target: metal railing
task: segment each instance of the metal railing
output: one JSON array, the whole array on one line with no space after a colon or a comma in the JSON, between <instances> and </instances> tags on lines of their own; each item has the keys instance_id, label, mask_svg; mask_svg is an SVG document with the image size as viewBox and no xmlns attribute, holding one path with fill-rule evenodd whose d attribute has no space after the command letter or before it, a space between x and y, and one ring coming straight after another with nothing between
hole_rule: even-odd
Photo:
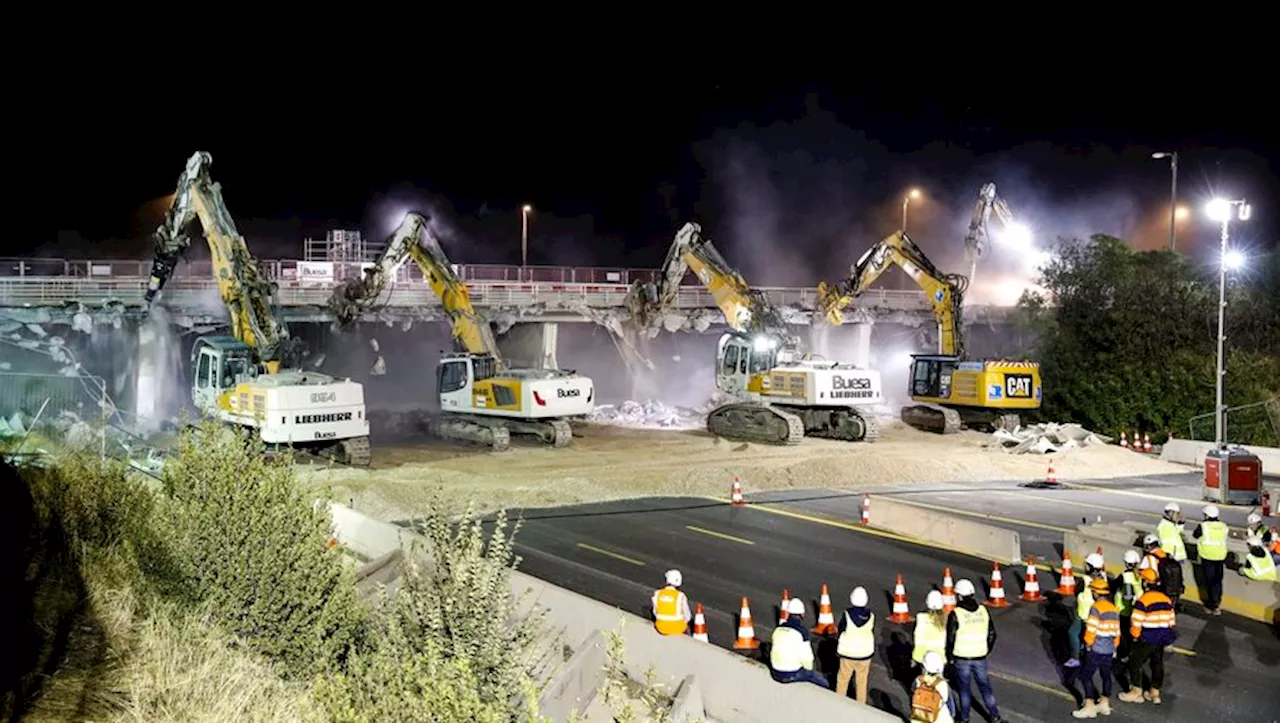
<instances>
[{"instance_id":1,"label":"metal railing","mask_svg":"<svg viewBox=\"0 0 1280 723\"><path fill-rule=\"evenodd\" d=\"M1231 415L1236 413L1239 421L1235 426L1242 429L1241 433L1246 441L1237 443L1252 444L1260 446L1280 446L1280 395L1264 401L1230 407L1224 410L1224 440L1230 440L1229 432ZM1199 441L1214 441L1215 430L1213 421L1214 413L1208 412L1188 418L1188 439ZM1204 439L1198 438L1199 430L1206 430ZM1239 412L1248 412L1243 416Z\"/></svg>"}]
</instances>

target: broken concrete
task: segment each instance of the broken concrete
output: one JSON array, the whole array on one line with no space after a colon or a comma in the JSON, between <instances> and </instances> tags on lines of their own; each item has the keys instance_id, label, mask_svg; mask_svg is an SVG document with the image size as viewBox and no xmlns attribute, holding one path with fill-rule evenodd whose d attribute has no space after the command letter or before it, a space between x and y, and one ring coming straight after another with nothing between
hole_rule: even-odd
<instances>
[{"instance_id":1,"label":"broken concrete","mask_svg":"<svg viewBox=\"0 0 1280 723\"><path fill-rule=\"evenodd\" d=\"M1095 434L1077 424L1063 424L1047 423L1020 427L1012 432L1003 429L997 430L992 434L993 442L988 446L1001 449L1008 454L1040 454L1061 453L1084 447L1111 443L1112 438Z\"/></svg>"}]
</instances>

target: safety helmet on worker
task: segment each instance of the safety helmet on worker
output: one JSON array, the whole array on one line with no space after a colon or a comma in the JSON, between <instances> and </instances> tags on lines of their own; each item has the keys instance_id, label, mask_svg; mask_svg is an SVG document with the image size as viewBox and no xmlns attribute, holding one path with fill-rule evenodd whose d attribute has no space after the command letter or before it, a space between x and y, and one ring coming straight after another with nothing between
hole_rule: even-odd
<instances>
[{"instance_id":1,"label":"safety helmet on worker","mask_svg":"<svg viewBox=\"0 0 1280 723\"><path fill-rule=\"evenodd\" d=\"M865 607L869 601L869 597L867 592L864 587L859 586L854 589L850 596L850 602L855 607Z\"/></svg>"},{"instance_id":2,"label":"safety helmet on worker","mask_svg":"<svg viewBox=\"0 0 1280 723\"><path fill-rule=\"evenodd\" d=\"M1180 513L1180 506L1174 502L1169 502L1164 508L1164 513Z\"/></svg>"},{"instance_id":3,"label":"safety helmet on worker","mask_svg":"<svg viewBox=\"0 0 1280 723\"><path fill-rule=\"evenodd\" d=\"M932 590L927 594L925 602L926 609L932 611L939 611L943 609L944 603L942 593L936 590Z\"/></svg>"},{"instance_id":4,"label":"safety helmet on worker","mask_svg":"<svg viewBox=\"0 0 1280 723\"><path fill-rule=\"evenodd\" d=\"M1258 536L1249 536L1246 541L1247 545L1252 548L1263 548L1263 540Z\"/></svg>"},{"instance_id":5,"label":"safety helmet on worker","mask_svg":"<svg viewBox=\"0 0 1280 723\"><path fill-rule=\"evenodd\" d=\"M945 661L942 655L935 650L931 650L926 652L923 658L922 664L924 672L931 675L941 675L945 665Z\"/></svg>"},{"instance_id":6,"label":"safety helmet on worker","mask_svg":"<svg viewBox=\"0 0 1280 723\"><path fill-rule=\"evenodd\" d=\"M1248 515L1247 521L1249 525L1256 525L1261 523L1262 519L1260 515L1256 513L1252 513Z\"/></svg>"},{"instance_id":7,"label":"safety helmet on worker","mask_svg":"<svg viewBox=\"0 0 1280 723\"><path fill-rule=\"evenodd\" d=\"M803 616L805 613L805 606L802 600L798 598L792 598L788 601L787 612L792 615L799 615Z\"/></svg>"},{"instance_id":8,"label":"safety helmet on worker","mask_svg":"<svg viewBox=\"0 0 1280 723\"><path fill-rule=\"evenodd\" d=\"M1091 591L1099 595L1107 595L1109 591L1109 583L1105 577L1099 577L1091 580L1089 586Z\"/></svg>"},{"instance_id":9,"label":"safety helmet on worker","mask_svg":"<svg viewBox=\"0 0 1280 723\"><path fill-rule=\"evenodd\" d=\"M1102 555L1095 552L1088 555L1085 560L1087 566L1095 570L1101 570L1105 568L1105 563Z\"/></svg>"},{"instance_id":10,"label":"safety helmet on worker","mask_svg":"<svg viewBox=\"0 0 1280 723\"><path fill-rule=\"evenodd\" d=\"M962 579L957 582L955 588L955 592L958 596L967 597L975 595L976 591L972 582L967 579Z\"/></svg>"},{"instance_id":11,"label":"safety helmet on worker","mask_svg":"<svg viewBox=\"0 0 1280 723\"><path fill-rule=\"evenodd\" d=\"M1149 533L1144 538L1143 543L1145 548L1150 549L1160 546L1160 540L1157 535Z\"/></svg>"},{"instance_id":12,"label":"safety helmet on worker","mask_svg":"<svg viewBox=\"0 0 1280 723\"><path fill-rule=\"evenodd\" d=\"M1202 512L1205 518L1210 519L1215 519L1219 517L1220 511L1216 505L1208 505L1203 508Z\"/></svg>"},{"instance_id":13,"label":"safety helmet on worker","mask_svg":"<svg viewBox=\"0 0 1280 723\"><path fill-rule=\"evenodd\" d=\"M1129 549L1124 554L1123 559L1126 565L1130 565L1130 566L1139 564L1141 560L1141 555L1137 550Z\"/></svg>"},{"instance_id":14,"label":"safety helmet on worker","mask_svg":"<svg viewBox=\"0 0 1280 723\"><path fill-rule=\"evenodd\" d=\"M1150 583L1154 584L1158 580L1158 576L1155 570L1151 568L1146 568L1141 570L1139 574L1141 579L1145 583Z\"/></svg>"},{"instance_id":15,"label":"safety helmet on worker","mask_svg":"<svg viewBox=\"0 0 1280 723\"><path fill-rule=\"evenodd\" d=\"M665 580L667 584L673 587L680 587L682 584L682 573L677 569L670 569L665 574Z\"/></svg>"}]
</instances>

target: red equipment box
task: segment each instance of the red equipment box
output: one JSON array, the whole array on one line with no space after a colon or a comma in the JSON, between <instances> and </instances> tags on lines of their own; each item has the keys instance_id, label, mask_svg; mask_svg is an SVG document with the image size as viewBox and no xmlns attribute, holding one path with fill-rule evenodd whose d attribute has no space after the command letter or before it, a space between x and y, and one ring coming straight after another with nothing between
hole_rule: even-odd
<instances>
[{"instance_id":1,"label":"red equipment box","mask_svg":"<svg viewBox=\"0 0 1280 723\"><path fill-rule=\"evenodd\" d=\"M1204 462L1204 477L1202 493L1204 499L1225 504L1242 505L1257 505L1261 503L1262 486L1262 468L1261 459L1241 447L1207 451Z\"/></svg>"}]
</instances>

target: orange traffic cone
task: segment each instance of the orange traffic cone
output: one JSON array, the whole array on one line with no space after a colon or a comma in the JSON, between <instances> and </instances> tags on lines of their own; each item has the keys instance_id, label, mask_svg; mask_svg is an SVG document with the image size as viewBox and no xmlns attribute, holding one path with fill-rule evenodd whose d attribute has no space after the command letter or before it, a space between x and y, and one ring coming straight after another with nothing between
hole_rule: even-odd
<instances>
[{"instance_id":1,"label":"orange traffic cone","mask_svg":"<svg viewBox=\"0 0 1280 723\"><path fill-rule=\"evenodd\" d=\"M989 595L989 599L986 604L990 607L995 608L1003 608L1009 606L1005 593L1003 585L1002 573L998 562L995 562L991 579L991 586Z\"/></svg>"},{"instance_id":2,"label":"orange traffic cone","mask_svg":"<svg viewBox=\"0 0 1280 723\"><path fill-rule=\"evenodd\" d=\"M956 606L956 598L952 574L949 567L944 568L944 577L942 587L943 607L944 615L949 614Z\"/></svg>"},{"instance_id":3,"label":"orange traffic cone","mask_svg":"<svg viewBox=\"0 0 1280 723\"><path fill-rule=\"evenodd\" d=\"M693 639L703 642L709 642L705 619L702 604L697 602L694 618L693 631Z\"/></svg>"},{"instance_id":4,"label":"orange traffic cone","mask_svg":"<svg viewBox=\"0 0 1280 723\"><path fill-rule=\"evenodd\" d=\"M1032 561L1028 558L1024 586L1024 590L1021 596L1021 600L1036 602L1044 600L1039 586L1036 567Z\"/></svg>"},{"instance_id":5,"label":"orange traffic cone","mask_svg":"<svg viewBox=\"0 0 1280 723\"><path fill-rule=\"evenodd\" d=\"M827 583L822 583L817 624L810 631L816 635L831 635L836 633L838 629L835 622Z\"/></svg>"},{"instance_id":6,"label":"orange traffic cone","mask_svg":"<svg viewBox=\"0 0 1280 723\"><path fill-rule=\"evenodd\" d=\"M890 617L890 621L896 623L907 623L912 621L913 619L909 611L905 588L900 572L897 576L893 596L892 613Z\"/></svg>"},{"instance_id":7,"label":"orange traffic cone","mask_svg":"<svg viewBox=\"0 0 1280 723\"><path fill-rule=\"evenodd\" d=\"M1126 431L1122 431L1120 437L1120 446L1124 448L1129 448Z\"/></svg>"},{"instance_id":8,"label":"orange traffic cone","mask_svg":"<svg viewBox=\"0 0 1280 723\"><path fill-rule=\"evenodd\" d=\"M733 646L734 649L758 649L760 644L755 635L753 622L747 598L743 597L741 602L740 617L738 629L738 634Z\"/></svg>"},{"instance_id":9,"label":"orange traffic cone","mask_svg":"<svg viewBox=\"0 0 1280 723\"><path fill-rule=\"evenodd\" d=\"M864 493L861 512L861 524L866 525L870 524L870 504L869 495Z\"/></svg>"},{"instance_id":10,"label":"orange traffic cone","mask_svg":"<svg viewBox=\"0 0 1280 723\"><path fill-rule=\"evenodd\" d=\"M1148 433L1144 433L1143 438L1143 451L1146 453L1152 453L1152 447Z\"/></svg>"},{"instance_id":11,"label":"orange traffic cone","mask_svg":"<svg viewBox=\"0 0 1280 723\"><path fill-rule=\"evenodd\" d=\"M1049 461L1046 479L1046 483L1051 484L1058 484L1058 481L1052 458Z\"/></svg>"},{"instance_id":12,"label":"orange traffic cone","mask_svg":"<svg viewBox=\"0 0 1280 723\"><path fill-rule=\"evenodd\" d=\"M741 485L739 478L736 475L731 489L731 503L734 505L742 505L744 501Z\"/></svg>"},{"instance_id":13,"label":"orange traffic cone","mask_svg":"<svg viewBox=\"0 0 1280 723\"><path fill-rule=\"evenodd\" d=\"M1076 583L1071 560L1069 552L1064 553L1064 559L1059 580L1059 585L1056 591L1059 595L1071 596L1076 594Z\"/></svg>"},{"instance_id":14,"label":"orange traffic cone","mask_svg":"<svg viewBox=\"0 0 1280 723\"><path fill-rule=\"evenodd\" d=\"M779 615L779 625L780 625L786 622L789 616L787 609L790 598L788 590L784 589L782 593Z\"/></svg>"}]
</instances>

